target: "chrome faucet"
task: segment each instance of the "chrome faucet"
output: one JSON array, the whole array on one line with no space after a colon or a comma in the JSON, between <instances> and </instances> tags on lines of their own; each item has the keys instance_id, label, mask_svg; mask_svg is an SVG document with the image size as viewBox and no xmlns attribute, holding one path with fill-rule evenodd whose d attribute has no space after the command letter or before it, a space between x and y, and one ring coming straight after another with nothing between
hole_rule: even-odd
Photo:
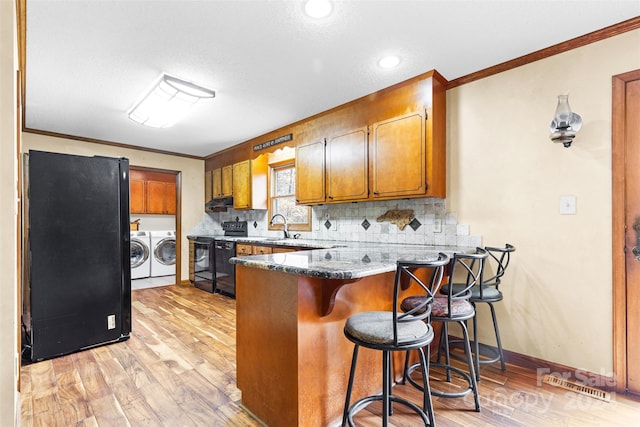
<instances>
[{"instance_id":1,"label":"chrome faucet","mask_svg":"<svg viewBox=\"0 0 640 427\"><path fill-rule=\"evenodd\" d=\"M278 214L273 215L273 216L270 221L270 226L274 226L274 219L277 217L281 217L283 221L283 226L284 238L290 238L289 232L288 231L288 227L286 217L283 215L278 213Z\"/></svg>"}]
</instances>

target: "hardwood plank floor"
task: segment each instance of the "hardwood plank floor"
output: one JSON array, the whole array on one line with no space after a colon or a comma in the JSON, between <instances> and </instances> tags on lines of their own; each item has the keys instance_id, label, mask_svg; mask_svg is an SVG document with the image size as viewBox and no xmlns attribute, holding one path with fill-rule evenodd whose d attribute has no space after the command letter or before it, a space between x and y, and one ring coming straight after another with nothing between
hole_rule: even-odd
<instances>
[{"instance_id":1,"label":"hardwood plank floor","mask_svg":"<svg viewBox=\"0 0 640 427\"><path fill-rule=\"evenodd\" d=\"M21 371L22 426L260 426L241 405L241 394L235 385L235 301L219 295L212 295L187 285L176 285L132 291L133 329L130 340L24 366ZM474 411L472 397L457 399L434 398L436 422L438 426L640 426L640 403L625 396L613 394L609 403L542 383L536 371L509 364L506 374L492 366L483 366L480 387L482 409L479 414ZM390 423L394 426L419 426L418 418L397 405ZM378 427L380 406L375 404L355 417L357 425ZM420 392L408 385L396 385L393 393L421 403ZM433 388L439 375L432 372Z\"/></svg>"}]
</instances>

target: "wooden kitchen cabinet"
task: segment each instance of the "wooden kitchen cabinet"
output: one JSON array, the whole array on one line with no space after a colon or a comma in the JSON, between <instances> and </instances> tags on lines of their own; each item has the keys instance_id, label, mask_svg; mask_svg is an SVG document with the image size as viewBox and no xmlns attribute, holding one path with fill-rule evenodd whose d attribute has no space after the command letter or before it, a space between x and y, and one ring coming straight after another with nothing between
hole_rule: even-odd
<instances>
[{"instance_id":1,"label":"wooden kitchen cabinet","mask_svg":"<svg viewBox=\"0 0 640 427\"><path fill-rule=\"evenodd\" d=\"M296 151L295 163L296 171L296 202L299 204L316 204L325 202L325 140L323 139L305 145L297 146Z\"/></svg>"},{"instance_id":2,"label":"wooden kitchen cabinet","mask_svg":"<svg viewBox=\"0 0 640 427\"><path fill-rule=\"evenodd\" d=\"M396 117L376 123L372 126L371 151L372 175L372 190L374 199L388 199L409 196L425 195L427 191L427 157L425 140L426 134L426 118L424 113L416 112L404 116Z\"/></svg>"},{"instance_id":3,"label":"wooden kitchen cabinet","mask_svg":"<svg viewBox=\"0 0 640 427\"><path fill-rule=\"evenodd\" d=\"M273 247L269 246L261 245L257 245L245 244L237 243L236 246L236 256L260 255L265 254L271 254L273 251Z\"/></svg>"},{"instance_id":4,"label":"wooden kitchen cabinet","mask_svg":"<svg viewBox=\"0 0 640 427\"><path fill-rule=\"evenodd\" d=\"M368 196L368 145L367 128L363 127L355 130L343 133L297 147L296 152L296 203L301 204L317 204L337 202L366 200Z\"/></svg>"},{"instance_id":5,"label":"wooden kitchen cabinet","mask_svg":"<svg viewBox=\"0 0 640 427\"><path fill-rule=\"evenodd\" d=\"M233 196L233 165L229 165L221 168L221 197L229 197Z\"/></svg>"},{"instance_id":6,"label":"wooden kitchen cabinet","mask_svg":"<svg viewBox=\"0 0 640 427\"><path fill-rule=\"evenodd\" d=\"M133 214L145 214L146 189L146 181L137 179L130 179L130 212Z\"/></svg>"},{"instance_id":7,"label":"wooden kitchen cabinet","mask_svg":"<svg viewBox=\"0 0 640 427\"><path fill-rule=\"evenodd\" d=\"M234 198L233 203L235 209L267 209L267 155L262 155L255 159L234 163L232 171L233 193Z\"/></svg>"},{"instance_id":8,"label":"wooden kitchen cabinet","mask_svg":"<svg viewBox=\"0 0 640 427\"><path fill-rule=\"evenodd\" d=\"M212 185L212 177L213 171L209 170L205 172L204 184L205 192L205 203L211 200L213 196Z\"/></svg>"},{"instance_id":9,"label":"wooden kitchen cabinet","mask_svg":"<svg viewBox=\"0 0 640 427\"><path fill-rule=\"evenodd\" d=\"M146 213L151 214L157 214L176 215L176 188L175 183L151 181L147 181L147 206Z\"/></svg>"},{"instance_id":10,"label":"wooden kitchen cabinet","mask_svg":"<svg viewBox=\"0 0 640 427\"><path fill-rule=\"evenodd\" d=\"M130 214L156 214L175 215L177 210L176 199L176 187L174 175L155 172L149 172L137 170L132 170L130 174Z\"/></svg>"},{"instance_id":11,"label":"wooden kitchen cabinet","mask_svg":"<svg viewBox=\"0 0 640 427\"><path fill-rule=\"evenodd\" d=\"M218 198L222 196L222 179L221 168L218 168L211 171L212 175L212 197L214 198Z\"/></svg>"},{"instance_id":12,"label":"wooden kitchen cabinet","mask_svg":"<svg viewBox=\"0 0 640 427\"><path fill-rule=\"evenodd\" d=\"M326 149L326 197L328 202L339 202L364 200L368 198L368 134L367 127L358 129L328 138Z\"/></svg>"},{"instance_id":13,"label":"wooden kitchen cabinet","mask_svg":"<svg viewBox=\"0 0 640 427\"><path fill-rule=\"evenodd\" d=\"M205 201L208 201L212 199L224 197L233 197L233 190L232 173L233 165L229 165L223 167L205 171Z\"/></svg>"}]
</instances>

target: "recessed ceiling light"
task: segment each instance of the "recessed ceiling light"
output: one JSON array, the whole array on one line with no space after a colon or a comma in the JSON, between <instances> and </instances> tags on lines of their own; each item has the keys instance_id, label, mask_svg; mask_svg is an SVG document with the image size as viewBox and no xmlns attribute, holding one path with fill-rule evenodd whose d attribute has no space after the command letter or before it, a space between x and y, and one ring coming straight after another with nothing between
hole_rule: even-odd
<instances>
[{"instance_id":1,"label":"recessed ceiling light","mask_svg":"<svg viewBox=\"0 0 640 427\"><path fill-rule=\"evenodd\" d=\"M315 18L323 18L327 16L331 13L332 9L332 3L328 0L307 0L304 6L305 11L310 17Z\"/></svg>"},{"instance_id":2,"label":"recessed ceiling light","mask_svg":"<svg viewBox=\"0 0 640 427\"><path fill-rule=\"evenodd\" d=\"M389 68L393 68L399 65L401 59L397 56L391 55L392 56L387 56L382 58L378 61L378 65L382 68L388 69Z\"/></svg>"}]
</instances>

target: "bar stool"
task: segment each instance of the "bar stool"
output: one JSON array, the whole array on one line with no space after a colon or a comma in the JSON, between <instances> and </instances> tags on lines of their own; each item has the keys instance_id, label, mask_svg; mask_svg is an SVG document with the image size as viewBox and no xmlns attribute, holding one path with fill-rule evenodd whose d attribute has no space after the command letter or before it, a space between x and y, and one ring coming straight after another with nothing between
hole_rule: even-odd
<instances>
[{"instance_id":1,"label":"bar stool","mask_svg":"<svg viewBox=\"0 0 640 427\"><path fill-rule=\"evenodd\" d=\"M444 273L444 266L449 263L449 257L441 252L434 261L397 261L397 266L393 290L392 311L374 311L358 313L349 317L344 328L345 337L354 343L354 348L343 415L342 426L353 426L353 416L374 401L382 401L382 425L387 427L389 418L393 413L393 402L401 404L418 413L425 425L435 426L435 422L428 380L428 376L423 376L423 409L406 399L392 395L392 373L391 352L398 351L418 350L420 358L419 365L424 372L428 372L428 360L423 351L434 339L433 329L426 320L431 310L430 306L441 283ZM367 348L382 351L382 393L361 398L350 406L358 353L360 346ZM404 313L398 313L398 302L401 289L407 289L413 282L419 286L422 300L414 309ZM428 281L421 280L420 269L428 269Z\"/></svg>"},{"instance_id":2,"label":"bar stool","mask_svg":"<svg viewBox=\"0 0 640 427\"><path fill-rule=\"evenodd\" d=\"M515 251L515 247L507 243L504 248L489 247L485 247L489 255L485 262L481 282L471 289L471 294L470 301L475 307L477 303L486 303L490 309L496 341L496 347L492 347L488 345L479 343L477 336L477 316L473 318L473 338L476 369L476 379L480 382L480 364L492 364L499 361L503 372L506 371L506 367L495 309L493 303L503 300L503 295L499 288L503 276L509 264L511 253ZM441 292L448 292L448 285L444 285ZM485 277L489 271L494 271L493 275L489 277ZM454 284L454 291L462 285L458 284ZM451 340L450 344L461 341L460 340L452 341ZM487 356L482 359L480 355Z\"/></svg>"},{"instance_id":3,"label":"bar stool","mask_svg":"<svg viewBox=\"0 0 640 427\"><path fill-rule=\"evenodd\" d=\"M465 389L458 391L443 391L431 389L430 393L435 396L447 398L454 398L463 397L470 393L474 394L475 411L480 412L480 404L470 341L466 321L475 316L475 309L469 300L471 296L471 288L480 281L483 265L488 253L485 249L477 248L475 253L455 253L449 267L448 283L454 283L454 277L462 275L465 279L459 287L448 286L446 293L437 295L434 299L432 305L431 322L442 322L442 326L437 358L435 363L431 363L432 367L439 368L445 371L446 377L446 382L452 382L452 374L462 379L468 385ZM448 324L452 322L458 323L462 329L464 347L468 368L468 373L452 364L449 349ZM407 380L418 389L424 390L410 375L420 367L416 363L408 368L405 363L405 374L403 380ZM413 296L405 299L400 306L405 310L410 310L419 302L420 296ZM445 363L441 363L441 349L445 354Z\"/></svg>"}]
</instances>

